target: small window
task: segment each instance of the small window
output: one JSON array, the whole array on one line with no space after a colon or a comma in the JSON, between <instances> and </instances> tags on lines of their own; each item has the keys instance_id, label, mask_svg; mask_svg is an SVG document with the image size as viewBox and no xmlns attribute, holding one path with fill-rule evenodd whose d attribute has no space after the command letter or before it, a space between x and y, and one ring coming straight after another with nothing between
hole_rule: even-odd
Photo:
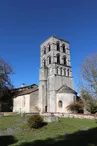
<instances>
[{"instance_id":1,"label":"small window","mask_svg":"<svg viewBox=\"0 0 97 146\"><path fill-rule=\"evenodd\" d=\"M61 55L57 54L57 63L60 64L60 56Z\"/></svg>"},{"instance_id":2,"label":"small window","mask_svg":"<svg viewBox=\"0 0 97 146\"><path fill-rule=\"evenodd\" d=\"M58 41L57 44L57 51L60 51L60 45Z\"/></svg>"},{"instance_id":3,"label":"small window","mask_svg":"<svg viewBox=\"0 0 97 146\"><path fill-rule=\"evenodd\" d=\"M51 64L51 56L49 56L48 59L48 63Z\"/></svg>"},{"instance_id":4,"label":"small window","mask_svg":"<svg viewBox=\"0 0 97 146\"><path fill-rule=\"evenodd\" d=\"M51 47L49 43L48 50L49 53L51 51Z\"/></svg>"},{"instance_id":5,"label":"small window","mask_svg":"<svg viewBox=\"0 0 97 146\"><path fill-rule=\"evenodd\" d=\"M63 53L66 53L65 46L65 44L62 45L63 51Z\"/></svg>"},{"instance_id":6,"label":"small window","mask_svg":"<svg viewBox=\"0 0 97 146\"><path fill-rule=\"evenodd\" d=\"M62 108L62 102L61 99L58 103L59 108Z\"/></svg>"}]
</instances>

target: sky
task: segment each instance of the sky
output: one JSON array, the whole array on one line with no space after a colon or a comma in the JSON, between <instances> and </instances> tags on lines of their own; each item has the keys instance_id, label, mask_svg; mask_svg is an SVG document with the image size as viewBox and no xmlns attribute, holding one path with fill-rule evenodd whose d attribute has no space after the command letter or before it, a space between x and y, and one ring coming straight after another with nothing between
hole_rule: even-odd
<instances>
[{"instance_id":1,"label":"sky","mask_svg":"<svg viewBox=\"0 0 97 146\"><path fill-rule=\"evenodd\" d=\"M66 40L70 42L71 60L74 82L75 89L77 90L79 80L80 66L86 56L93 52L97 52L97 0L1 0L0 3L0 57L2 58L11 65L15 73L11 78L12 84L16 87L20 87L23 82L26 85L35 84L39 84L39 78L40 56L40 44L51 36L54 35Z\"/></svg>"}]
</instances>

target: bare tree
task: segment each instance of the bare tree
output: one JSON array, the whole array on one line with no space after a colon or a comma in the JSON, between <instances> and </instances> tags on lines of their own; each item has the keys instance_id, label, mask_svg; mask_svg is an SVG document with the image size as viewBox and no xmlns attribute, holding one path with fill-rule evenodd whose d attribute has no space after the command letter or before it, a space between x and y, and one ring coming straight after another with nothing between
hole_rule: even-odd
<instances>
[{"instance_id":1,"label":"bare tree","mask_svg":"<svg viewBox=\"0 0 97 146\"><path fill-rule=\"evenodd\" d=\"M85 59L81 65L81 75L82 79L81 86L82 84L82 89L86 89L84 90L88 91L88 93L92 95L93 98L97 98L97 53L93 53L95 54L92 54L86 57Z\"/></svg>"},{"instance_id":2,"label":"bare tree","mask_svg":"<svg viewBox=\"0 0 97 146\"><path fill-rule=\"evenodd\" d=\"M81 93L81 97L84 103L84 105L87 110L88 111L92 113L93 113L97 112L97 53L93 53L86 57L81 65L81 79L80 84L81 90L80 95Z\"/></svg>"},{"instance_id":3,"label":"bare tree","mask_svg":"<svg viewBox=\"0 0 97 146\"><path fill-rule=\"evenodd\" d=\"M10 76L12 73L13 75L13 71L10 65L7 63L1 58L0 59L0 105L7 102L7 103L11 100L10 97L10 90L8 89L11 89L13 87L11 83Z\"/></svg>"},{"instance_id":4,"label":"bare tree","mask_svg":"<svg viewBox=\"0 0 97 146\"><path fill-rule=\"evenodd\" d=\"M13 74L13 70L12 70L11 66L2 59L0 57L0 89L5 87L8 88L12 87L12 85L10 79L10 75Z\"/></svg>"}]
</instances>

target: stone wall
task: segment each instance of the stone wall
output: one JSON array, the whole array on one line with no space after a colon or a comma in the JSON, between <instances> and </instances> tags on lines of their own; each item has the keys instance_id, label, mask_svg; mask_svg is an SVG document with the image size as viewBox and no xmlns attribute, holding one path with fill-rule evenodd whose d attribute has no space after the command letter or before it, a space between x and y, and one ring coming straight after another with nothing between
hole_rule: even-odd
<instances>
[{"instance_id":1,"label":"stone wall","mask_svg":"<svg viewBox=\"0 0 97 146\"><path fill-rule=\"evenodd\" d=\"M26 94L28 95L22 95L17 97L13 99L13 112L22 113L28 113L30 110L30 106L29 108L30 104L30 94Z\"/></svg>"},{"instance_id":2,"label":"stone wall","mask_svg":"<svg viewBox=\"0 0 97 146\"><path fill-rule=\"evenodd\" d=\"M90 114L91 115L81 114L74 114L62 113L63 114L57 113L44 113L43 116L52 116L52 115L56 117L60 117L58 118L62 117L67 118L74 118L85 119L89 119L93 120L97 119L97 114L92 115Z\"/></svg>"},{"instance_id":3,"label":"stone wall","mask_svg":"<svg viewBox=\"0 0 97 146\"><path fill-rule=\"evenodd\" d=\"M28 113L37 113L38 111L38 109L37 108L39 107L38 103L39 105L38 101L39 103L38 99L39 101L39 94L38 96L39 92L40 91L36 91L30 94L30 112Z\"/></svg>"},{"instance_id":4,"label":"stone wall","mask_svg":"<svg viewBox=\"0 0 97 146\"><path fill-rule=\"evenodd\" d=\"M51 37L41 44L40 49L40 76L39 83L40 81L39 88L39 107L42 113L43 112L59 112L59 110L59 108L57 111L56 100L56 90L57 90L62 87L62 86L66 84L69 87L73 89L74 89L73 84L72 70L71 66L70 55L70 51L69 44L68 42L61 39L57 38L53 36ZM65 53L63 50L63 45L65 45ZM59 51L57 48L59 43ZM70 101L72 101L72 97L70 95L71 99ZM67 100L66 101L68 100L68 97L66 95ZM61 110L60 112L62 112L65 110ZM50 52L49 49L49 45L50 47ZM64 62L64 58L66 59ZM58 58L59 55L59 60ZM50 62L49 60L50 57ZM68 106L68 103L67 104Z\"/></svg>"},{"instance_id":5,"label":"stone wall","mask_svg":"<svg viewBox=\"0 0 97 146\"><path fill-rule=\"evenodd\" d=\"M75 94L71 93L57 93L56 98L57 96L56 101L56 112L62 113L66 112L64 113L69 113L71 112L67 110L67 106L73 102L74 100ZM62 101L62 107L60 108L58 104L59 101Z\"/></svg>"}]
</instances>

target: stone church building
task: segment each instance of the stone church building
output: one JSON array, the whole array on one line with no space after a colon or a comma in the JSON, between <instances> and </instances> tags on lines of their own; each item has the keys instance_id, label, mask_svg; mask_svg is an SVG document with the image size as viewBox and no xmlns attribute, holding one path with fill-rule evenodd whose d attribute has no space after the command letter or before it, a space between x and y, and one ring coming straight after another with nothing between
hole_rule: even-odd
<instances>
[{"instance_id":1,"label":"stone church building","mask_svg":"<svg viewBox=\"0 0 97 146\"><path fill-rule=\"evenodd\" d=\"M15 91L13 102L13 112L30 113L38 113L36 112L44 113L48 112L53 113L68 113L67 106L71 103L77 100L77 92L75 91L74 90L73 80L71 63L70 56L70 51L69 42L59 38L52 36L40 45L40 62L39 81L39 88L38 86L34 84L29 86L22 86L21 88L17 88L13 90Z\"/></svg>"}]
</instances>

